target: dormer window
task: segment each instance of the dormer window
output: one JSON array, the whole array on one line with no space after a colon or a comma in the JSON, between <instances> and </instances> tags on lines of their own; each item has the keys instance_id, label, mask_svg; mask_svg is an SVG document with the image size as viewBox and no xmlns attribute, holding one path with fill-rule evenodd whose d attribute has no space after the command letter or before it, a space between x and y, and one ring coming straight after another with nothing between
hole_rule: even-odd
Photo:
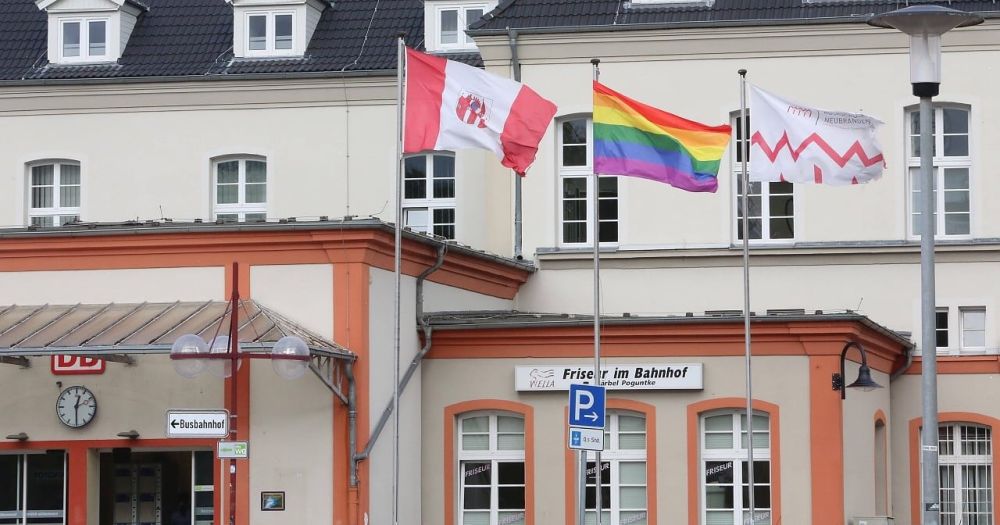
<instances>
[{"instance_id":1,"label":"dormer window","mask_svg":"<svg viewBox=\"0 0 1000 525\"><path fill-rule=\"evenodd\" d=\"M273 57L300 57L304 56L322 13L329 5L326 0L231 0L234 11L234 40L233 51L236 58L242 59L246 58L253 59Z\"/></svg>"},{"instance_id":2,"label":"dormer window","mask_svg":"<svg viewBox=\"0 0 1000 525\"><path fill-rule=\"evenodd\" d=\"M293 54L294 46L294 12L253 12L247 14L247 56L272 56Z\"/></svg>"},{"instance_id":3,"label":"dormer window","mask_svg":"<svg viewBox=\"0 0 1000 525\"><path fill-rule=\"evenodd\" d=\"M82 19L64 19L60 20L61 30L61 62L92 62L108 60L108 53L107 30L110 20L106 18L84 18Z\"/></svg>"},{"instance_id":4,"label":"dormer window","mask_svg":"<svg viewBox=\"0 0 1000 525\"><path fill-rule=\"evenodd\" d=\"M477 48L472 38L467 35L465 31L469 25L477 21L496 6L495 2L472 1L464 2L427 0L425 4L425 19L428 51L448 52L453 51L475 51Z\"/></svg>"},{"instance_id":5,"label":"dormer window","mask_svg":"<svg viewBox=\"0 0 1000 525\"><path fill-rule=\"evenodd\" d=\"M48 45L47 58L50 63L71 65L115 62L121 57L133 29L138 22L140 16L147 8L136 0L36 0L36 6L48 14Z\"/></svg>"}]
</instances>

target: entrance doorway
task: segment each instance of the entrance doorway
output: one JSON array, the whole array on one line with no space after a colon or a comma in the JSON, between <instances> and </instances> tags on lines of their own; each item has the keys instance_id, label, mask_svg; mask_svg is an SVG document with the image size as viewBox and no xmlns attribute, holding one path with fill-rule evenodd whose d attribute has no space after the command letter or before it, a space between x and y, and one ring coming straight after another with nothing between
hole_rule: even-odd
<instances>
[{"instance_id":1,"label":"entrance doorway","mask_svg":"<svg viewBox=\"0 0 1000 525\"><path fill-rule=\"evenodd\" d=\"M211 525L214 513L213 456L212 451L133 451L129 449L116 449L100 454L100 525Z\"/></svg>"}]
</instances>

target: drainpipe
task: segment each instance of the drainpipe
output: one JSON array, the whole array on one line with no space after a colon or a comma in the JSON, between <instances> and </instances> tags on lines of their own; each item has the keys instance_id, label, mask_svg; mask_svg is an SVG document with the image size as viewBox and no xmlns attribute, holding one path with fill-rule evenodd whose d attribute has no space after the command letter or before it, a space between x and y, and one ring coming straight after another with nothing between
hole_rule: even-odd
<instances>
[{"instance_id":1,"label":"drainpipe","mask_svg":"<svg viewBox=\"0 0 1000 525\"><path fill-rule=\"evenodd\" d=\"M353 455L357 445L357 419L356 386L355 377L353 371L353 361L348 361L344 368L348 384L348 441L349 451ZM359 496L358 462L352 459L349 464L348 511L348 524L353 525L358 524Z\"/></svg>"},{"instance_id":2,"label":"drainpipe","mask_svg":"<svg viewBox=\"0 0 1000 525\"><path fill-rule=\"evenodd\" d=\"M909 369L912 364L913 360L913 354L912 349L907 349L905 354L906 358L904 365L897 370L892 372L890 376L890 382L893 381L903 374Z\"/></svg>"},{"instance_id":3,"label":"drainpipe","mask_svg":"<svg viewBox=\"0 0 1000 525\"><path fill-rule=\"evenodd\" d=\"M426 278L443 265L448 245L442 243L438 248L436 261L433 265L425 270L416 279L416 310L418 326L422 329L424 336L424 343L419 351L414 357L405 373L400 380L399 390L401 394L417 369L423 358L430 351L431 343L432 329L423 318L423 285ZM363 451L354 453L351 469L351 481L355 487L358 483L357 472L359 463L369 457L379 437L394 409L392 400L390 400L380 417ZM356 430L352 414L357 414L349 407L349 439L352 451L356 450ZM350 384L348 398L353 400L353 380L349 375Z\"/></svg>"},{"instance_id":4,"label":"drainpipe","mask_svg":"<svg viewBox=\"0 0 1000 525\"><path fill-rule=\"evenodd\" d=\"M514 257L518 260L523 260L522 247L522 176L515 176L514 215ZM515 81L520 82L521 78L521 69L517 51L517 30L512 30L508 27L507 29L508 33L513 75Z\"/></svg>"}]
</instances>

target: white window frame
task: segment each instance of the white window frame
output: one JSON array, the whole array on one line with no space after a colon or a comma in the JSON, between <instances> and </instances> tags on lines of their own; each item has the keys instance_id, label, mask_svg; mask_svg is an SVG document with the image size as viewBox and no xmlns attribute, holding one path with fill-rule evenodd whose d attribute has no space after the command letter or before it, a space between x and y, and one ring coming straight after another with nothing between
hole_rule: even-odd
<instances>
[{"instance_id":1,"label":"white window frame","mask_svg":"<svg viewBox=\"0 0 1000 525\"><path fill-rule=\"evenodd\" d=\"M424 155L414 155L405 160L420 158L424 160L425 170L425 178L421 179L406 178L404 169L404 196L402 204L404 217L403 225L416 231L427 234L435 235L449 239L456 239L458 230L457 206L458 182L457 163L453 152L435 152ZM452 159L452 167L454 190L454 197L434 197L434 172L435 168L434 157L444 157ZM406 198L406 181L424 180L425 193L423 198ZM454 218L454 223L439 223L434 221L434 211L439 210L448 210L452 210ZM427 217L426 224L420 225L414 223L409 215L425 210ZM454 233L451 237L437 233L436 228L451 224Z\"/></svg>"},{"instance_id":2,"label":"white window frame","mask_svg":"<svg viewBox=\"0 0 1000 525\"><path fill-rule=\"evenodd\" d=\"M52 218L52 227L57 227L80 219L83 197L83 177L81 164L77 161L67 160L47 160L45 161L38 161L27 164L26 184L27 192L27 197L26 207L28 211L28 224L34 226L34 219L41 219ZM52 197L53 207L37 208L32 206L33 180L33 169L41 166L53 166L53 193ZM78 168L80 179L78 186L80 194L80 206L62 206L62 169L64 165L72 165Z\"/></svg>"},{"instance_id":3,"label":"white window frame","mask_svg":"<svg viewBox=\"0 0 1000 525\"><path fill-rule=\"evenodd\" d=\"M593 162L593 124L591 116L577 116L558 119L556 127L558 173L556 193L557 201L556 205L558 217L556 236L560 247L580 248L593 246L595 232L591 228L590 219L595 211L591 193L594 189ZM564 181L571 178L582 178L586 180L585 192L585 217L583 223L586 230L584 242L567 242L564 233ZM562 128L564 122L586 119L586 164L582 166L564 166L564 148ZM622 185L619 177L611 175L601 175L600 180L614 180L617 189L615 197L598 198L601 200L616 200L619 204L617 214L614 219L603 219L599 222L608 223L613 221L616 225L616 241L602 241L599 246L616 247L621 243L622 221L620 204L622 199Z\"/></svg>"},{"instance_id":4,"label":"white window frame","mask_svg":"<svg viewBox=\"0 0 1000 525\"><path fill-rule=\"evenodd\" d=\"M499 463L521 463L524 467L524 497L527 504L528 491L533 489L527 485L528 476L525 447L530 446L527 442L526 423L524 414L499 411L461 413L457 418L455 434L457 455L456 474L458 478L456 486L458 491L456 525L464 525L465 479L463 463L467 461L472 462L490 463L491 484L490 489L490 525L516 525L526 523L527 509L502 511L505 512L521 512L521 520L510 520L510 516L500 517L499 500ZM463 445L463 420L487 416L488 424L489 446L487 450L464 450ZM498 446L498 417L519 418L522 422L521 435L525 445L519 450L500 450Z\"/></svg>"},{"instance_id":5,"label":"white window frame","mask_svg":"<svg viewBox=\"0 0 1000 525\"><path fill-rule=\"evenodd\" d=\"M965 473L963 467L975 468L984 467L989 468L990 476L989 495L987 499L988 507L992 508L994 485L992 431L990 427L978 424L965 422L950 422L939 424L938 444L939 452L939 468L943 471L948 468L956 475L952 478L951 487L947 487L947 479L941 475L941 500L942 504L941 525L956 525L960 523L968 523L965 516L956 515L963 507L965 493L968 487L963 476ZM965 454L962 445L962 428L968 428L986 431L988 439L990 453L985 455L977 454ZM947 490L951 490L954 497L954 509L958 512L950 513L947 509L947 500L945 496ZM950 432L952 437L951 454L945 454L947 448L946 441L941 439L941 433ZM994 523L992 512L989 522Z\"/></svg>"},{"instance_id":6,"label":"white window frame","mask_svg":"<svg viewBox=\"0 0 1000 525\"><path fill-rule=\"evenodd\" d=\"M749 521L743 510L742 485L742 463L748 461L747 449L742 447L742 437L745 430L742 426L742 417L746 416L744 410L725 410L703 413L699 419L699 450L700 454L699 469L699 515L701 524L707 523L707 514L706 493L707 489L706 476L708 462L729 462L733 475L733 525L741 525ZM732 447L724 449L720 448L706 449L706 422L708 418L727 415L733 418L732 425ZM771 460L771 445L773 438L771 434L770 415L760 411L753 411L753 417L764 417L767 425L768 448L754 448L754 462L767 461L770 469L774 469ZM773 508L768 507L765 511L759 502L755 502L755 524L770 525ZM774 502L774 474L772 470L766 483L761 483L759 479L754 479L754 486L768 486L770 491L770 501ZM761 430L754 430L754 434L765 433ZM766 512L767 521L763 520L763 513ZM741 465L737 469L737 462Z\"/></svg>"},{"instance_id":7,"label":"white window frame","mask_svg":"<svg viewBox=\"0 0 1000 525\"><path fill-rule=\"evenodd\" d=\"M799 191L796 184L788 182L758 182L750 181L751 190L756 185L760 190L760 206L761 238L749 240L750 244L794 244L799 227L799 222L795 204L798 199ZM743 168L739 150L739 145L750 138L738 136L749 134L740 127L740 111L731 113L732 136L730 151L733 197L731 205L732 227L732 238L735 245L743 242L740 233L742 226L742 218L740 212L742 205L742 184ZM774 190L771 185L787 184L791 189L791 197L792 207L791 222L792 236L788 238L773 238L771 224L775 217L771 210L771 197ZM747 161L747 173L751 173L751 169L748 156ZM752 199L755 193L750 193L747 200ZM749 149L745 149L744 154L749 155ZM788 217L785 215L780 215L776 217ZM751 216L751 221L757 217ZM747 117L751 118L748 111Z\"/></svg>"},{"instance_id":8,"label":"white window frame","mask_svg":"<svg viewBox=\"0 0 1000 525\"><path fill-rule=\"evenodd\" d=\"M973 116L972 107L968 105L943 103L934 105L934 148L933 165L935 200L935 239L965 239L973 237L973 224L976 213L974 202L975 188L974 161L972 153L974 149ZM968 177L969 233L945 234L945 191L943 191L946 169L967 169ZM920 139L913 132L913 116L919 112L919 106L906 108L905 115L906 136L905 155L907 163L906 174L907 200L907 233L910 240L917 240L921 237L916 231L914 222L920 220L914 202L918 198L920 187L920 158L914 155L915 151L913 142ZM968 156L944 156L944 109L956 109L965 111L967 118L967 138Z\"/></svg>"},{"instance_id":9,"label":"white window frame","mask_svg":"<svg viewBox=\"0 0 1000 525\"><path fill-rule=\"evenodd\" d=\"M60 63L85 63L111 61L112 31L111 17L74 17L72 18L62 18L58 20L57 52ZM76 23L80 25L80 43L80 52L78 56L66 56L64 52L64 26L70 23ZM90 55L90 38L89 31L91 22L105 22L105 53L101 55Z\"/></svg>"},{"instance_id":10,"label":"white window frame","mask_svg":"<svg viewBox=\"0 0 1000 525\"><path fill-rule=\"evenodd\" d=\"M20 519L20 523L26 523L28 519L39 517L30 514L44 512L46 517L52 517L51 512L61 512L61 516L53 518L65 524L68 516L67 486L68 482L68 453L63 451L63 458L62 509L38 509L30 510L26 508L27 503L29 474L28 473L28 456L44 455L45 451L28 451L11 454L3 454L7 456L13 456L17 458L18 479L16 479L18 495L18 508L14 510L8 510L0 509L0 517L8 519Z\"/></svg>"},{"instance_id":11,"label":"white window frame","mask_svg":"<svg viewBox=\"0 0 1000 525\"><path fill-rule=\"evenodd\" d=\"M211 163L211 172L212 220L218 220L220 215L237 215L236 222L247 222L247 214L254 215L263 214L265 221L267 217L268 197L270 193L270 182L269 163L267 157L251 155L236 155L215 158ZM218 203L218 169L220 164L238 161L237 203ZM263 162L265 166L265 180L264 184L265 198L263 203L246 203L246 165L247 161ZM255 217L251 220L259 220L259 217Z\"/></svg>"},{"instance_id":12,"label":"white window frame","mask_svg":"<svg viewBox=\"0 0 1000 525\"><path fill-rule=\"evenodd\" d=\"M249 57L294 56L301 53L297 53L297 17L295 11L281 10L257 10L244 13L244 36L245 56ZM287 15L292 17L291 49L280 49L276 48L275 16ZM265 50L252 50L250 44L251 33L250 28L250 19L255 16L265 16Z\"/></svg>"},{"instance_id":13,"label":"white window frame","mask_svg":"<svg viewBox=\"0 0 1000 525\"><path fill-rule=\"evenodd\" d=\"M958 308L959 320L958 326L959 326L960 342L959 346L962 354L981 354L986 353L988 345L986 338L986 322L987 308L984 306L962 306ZM983 332L983 345L972 345L967 342L967 332L969 331L966 326L967 321L966 314L982 314L984 320L982 332Z\"/></svg>"},{"instance_id":14,"label":"white window frame","mask_svg":"<svg viewBox=\"0 0 1000 525\"><path fill-rule=\"evenodd\" d=\"M468 11L477 9L481 9L484 16L496 7L496 2L448 2L444 3L426 2L429 15L427 22L428 34L433 35L433 51L474 51L478 49L473 39L464 32L470 24L476 20L468 20ZM457 11L457 37L455 43L443 43L442 38L441 15L445 11Z\"/></svg>"},{"instance_id":15,"label":"white window frame","mask_svg":"<svg viewBox=\"0 0 1000 525\"><path fill-rule=\"evenodd\" d=\"M622 513L643 512L645 521L648 521L649 499L648 461L647 456L649 430L646 415L642 413L617 410L607 413L605 424L605 450L601 453L602 469L604 463L608 463L610 472L610 485L602 485L602 488L610 486L610 501L602 501L602 508L606 505L610 508L602 516L602 523L606 525L627 525L633 521L642 521L631 515L622 520ZM646 505L644 509L622 509L620 500L621 478L621 463L642 463ZM621 449L620 444L620 416L639 418L643 420L643 434L647 445L641 449ZM595 454L587 451L587 474L589 475L594 469ZM594 516L595 510L589 506L585 511L588 516ZM628 430L627 434L640 434L637 432ZM588 518L584 522L596 522ZM587 487L593 487L592 483L587 483ZM625 486L640 486L634 484Z\"/></svg>"}]
</instances>

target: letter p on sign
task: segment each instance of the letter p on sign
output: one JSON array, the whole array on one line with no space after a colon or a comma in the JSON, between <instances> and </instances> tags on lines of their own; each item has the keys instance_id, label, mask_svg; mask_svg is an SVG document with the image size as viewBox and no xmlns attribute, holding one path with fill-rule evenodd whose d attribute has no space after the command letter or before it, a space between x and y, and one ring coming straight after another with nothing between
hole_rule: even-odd
<instances>
[{"instance_id":1,"label":"letter p on sign","mask_svg":"<svg viewBox=\"0 0 1000 525\"><path fill-rule=\"evenodd\" d=\"M569 426L604 429L605 421L605 388L601 386L578 384L571 384L569 392Z\"/></svg>"}]
</instances>

